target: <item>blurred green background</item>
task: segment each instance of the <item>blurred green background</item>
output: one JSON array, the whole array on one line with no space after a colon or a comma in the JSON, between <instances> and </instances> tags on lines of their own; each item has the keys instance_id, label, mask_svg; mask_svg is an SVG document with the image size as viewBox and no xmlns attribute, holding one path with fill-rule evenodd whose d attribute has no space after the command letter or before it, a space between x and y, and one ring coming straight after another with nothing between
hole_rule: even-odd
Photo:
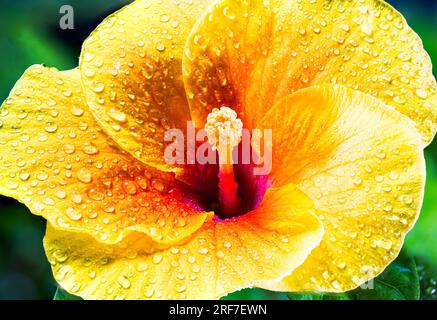
<instances>
[{"instance_id":1,"label":"blurred green background","mask_svg":"<svg viewBox=\"0 0 437 320\"><path fill-rule=\"evenodd\" d=\"M130 1L126 0L77 0L73 1L41 0L0 0L0 101L4 100L16 81L27 67L33 64L44 64L65 70L76 67L82 42L103 18ZM25 207L10 199L0 197L0 299L52 299L56 286L51 274L49 265L43 252L42 243L46 222L41 218L31 215ZM436 242L437 221L437 143L435 142L426 151L428 176L425 200L420 219L413 231L407 237L404 252L416 260L421 279L422 299L436 299L435 279L437 279L437 246ZM422 38L426 49L437 67L437 0L390 0L389 2L402 12L412 27ZM251 299L257 298L276 299L284 299L288 297L283 294L276 294L260 290L247 290L231 295L232 298ZM73 30L63 30L59 29L60 7L67 4L74 8L75 17Z\"/></svg>"}]
</instances>

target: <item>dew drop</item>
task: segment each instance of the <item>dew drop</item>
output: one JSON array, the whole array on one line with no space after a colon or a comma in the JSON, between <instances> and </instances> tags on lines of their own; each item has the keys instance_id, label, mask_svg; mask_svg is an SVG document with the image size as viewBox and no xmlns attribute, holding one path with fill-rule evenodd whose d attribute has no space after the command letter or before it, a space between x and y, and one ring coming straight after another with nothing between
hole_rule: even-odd
<instances>
[{"instance_id":1,"label":"dew drop","mask_svg":"<svg viewBox=\"0 0 437 320\"><path fill-rule=\"evenodd\" d=\"M65 251L58 249L53 252L53 256L57 262L61 263L65 262L68 258L68 254Z\"/></svg>"},{"instance_id":2,"label":"dew drop","mask_svg":"<svg viewBox=\"0 0 437 320\"><path fill-rule=\"evenodd\" d=\"M47 205L50 206L54 206L56 204L55 200L54 200L51 198L44 198L42 202Z\"/></svg>"},{"instance_id":3,"label":"dew drop","mask_svg":"<svg viewBox=\"0 0 437 320\"><path fill-rule=\"evenodd\" d=\"M104 194L96 189L92 188L90 190L89 188L87 195L88 193L89 198L96 201L100 201L104 199Z\"/></svg>"},{"instance_id":4,"label":"dew drop","mask_svg":"<svg viewBox=\"0 0 437 320\"><path fill-rule=\"evenodd\" d=\"M161 255L157 254L156 253L153 257L153 263L157 264L161 263L161 262L163 258Z\"/></svg>"},{"instance_id":5,"label":"dew drop","mask_svg":"<svg viewBox=\"0 0 437 320\"><path fill-rule=\"evenodd\" d=\"M363 182L361 178L359 177L355 177L353 181L353 182L356 186L360 186L362 183Z\"/></svg>"},{"instance_id":6,"label":"dew drop","mask_svg":"<svg viewBox=\"0 0 437 320\"><path fill-rule=\"evenodd\" d=\"M161 43L158 43L156 46L156 51L157 49L160 53L161 52L165 51L165 45Z\"/></svg>"},{"instance_id":7,"label":"dew drop","mask_svg":"<svg viewBox=\"0 0 437 320\"><path fill-rule=\"evenodd\" d=\"M416 91L416 95L420 98L422 99L426 99L428 96L427 92L423 89L417 89Z\"/></svg>"},{"instance_id":8,"label":"dew drop","mask_svg":"<svg viewBox=\"0 0 437 320\"><path fill-rule=\"evenodd\" d=\"M45 129L48 133L52 133L56 132L58 128L57 124L56 124L52 122L47 122Z\"/></svg>"},{"instance_id":9,"label":"dew drop","mask_svg":"<svg viewBox=\"0 0 437 320\"><path fill-rule=\"evenodd\" d=\"M75 282L70 289L70 290L72 293L76 293L80 290L81 286L82 285L78 282Z\"/></svg>"},{"instance_id":10,"label":"dew drop","mask_svg":"<svg viewBox=\"0 0 437 320\"><path fill-rule=\"evenodd\" d=\"M66 192L62 190L58 190L55 192L55 196L60 199L65 199L66 197Z\"/></svg>"},{"instance_id":11,"label":"dew drop","mask_svg":"<svg viewBox=\"0 0 437 320\"><path fill-rule=\"evenodd\" d=\"M225 254L224 255L223 251L217 251L216 254L217 257L221 259L224 258Z\"/></svg>"},{"instance_id":12,"label":"dew drop","mask_svg":"<svg viewBox=\"0 0 437 320\"><path fill-rule=\"evenodd\" d=\"M341 290L341 286L338 280L334 280L331 284L332 284L333 288L336 290Z\"/></svg>"},{"instance_id":13,"label":"dew drop","mask_svg":"<svg viewBox=\"0 0 437 320\"><path fill-rule=\"evenodd\" d=\"M82 218L82 214L81 213L76 211L76 210L72 208L68 208L66 211L66 214L71 220L76 221L80 220Z\"/></svg>"},{"instance_id":14,"label":"dew drop","mask_svg":"<svg viewBox=\"0 0 437 320\"><path fill-rule=\"evenodd\" d=\"M19 185L16 181L12 180L8 180L6 184L9 189L13 190L18 188Z\"/></svg>"},{"instance_id":15,"label":"dew drop","mask_svg":"<svg viewBox=\"0 0 437 320\"><path fill-rule=\"evenodd\" d=\"M125 289L129 289L131 285L130 280L125 276L120 276L117 281L121 287Z\"/></svg>"},{"instance_id":16,"label":"dew drop","mask_svg":"<svg viewBox=\"0 0 437 320\"><path fill-rule=\"evenodd\" d=\"M88 275L90 279L94 279L96 277L96 273L95 271L91 269L90 271L89 269Z\"/></svg>"},{"instance_id":17,"label":"dew drop","mask_svg":"<svg viewBox=\"0 0 437 320\"><path fill-rule=\"evenodd\" d=\"M55 275L55 277L58 281L62 281L67 275L71 270L72 269L68 266L65 265L60 267Z\"/></svg>"},{"instance_id":18,"label":"dew drop","mask_svg":"<svg viewBox=\"0 0 437 320\"><path fill-rule=\"evenodd\" d=\"M159 180L156 180L152 182L153 186L157 191L162 192L164 191L165 187L163 183Z\"/></svg>"},{"instance_id":19,"label":"dew drop","mask_svg":"<svg viewBox=\"0 0 437 320\"><path fill-rule=\"evenodd\" d=\"M170 17L168 15L164 14L161 16L161 22L164 22L165 23L170 21Z\"/></svg>"},{"instance_id":20,"label":"dew drop","mask_svg":"<svg viewBox=\"0 0 437 320\"><path fill-rule=\"evenodd\" d=\"M30 177L30 174L26 172L22 172L19 174L19 178L23 181L27 181Z\"/></svg>"},{"instance_id":21,"label":"dew drop","mask_svg":"<svg viewBox=\"0 0 437 320\"><path fill-rule=\"evenodd\" d=\"M206 248L201 248L198 250L199 254L205 255L208 254L208 249Z\"/></svg>"},{"instance_id":22,"label":"dew drop","mask_svg":"<svg viewBox=\"0 0 437 320\"><path fill-rule=\"evenodd\" d=\"M73 154L75 151L75 146L71 144L67 144L69 143L65 144L64 143L63 150L66 154Z\"/></svg>"},{"instance_id":23,"label":"dew drop","mask_svg":"<svg viewBox=\"0 0 437 320\"><path fill-rule=\"evenodd\" d=\"M44 171L39 171L41 172L38 172L36 176L38 180L43 181L47 180L48 178L48 173Z\"/></svg>"},{"instance_id":24,"label":"dew drop","mask_svg":"<svg viewBox=\"0 0 437 320\"><path fill-rule=\"evenodd\" d=\"M188 261L188 262L192 264L195 263L196 259L194 256L189 256Z\"/></svg>"},{"instance_id":25,"label":"dew drop","mask_svg":"<svg viewBox=\"0 0 437 320\"><path fill-rule=\"evenodd\" d=\"M70 110L72 114L72 115L78 117L82 116L84 114L84 110L80 108L76 107L74 107Z\"/></svg>"},{"instance_id":26,"label":"dew drop","mask_svg":"<svg viewBox=\"0 0 437 320\"><path fill-rule=\"evenodd\" d=\"M148 289L146 289L144 293L147 298L149 298L153 297L155 290L152 288Z\"/></svg>"},{"instance_id":27,"label":"dew drop","mask_svg":"<svg viewBox=\"0 0 437 320\"><path fill-rule=\"evenodd\" d=\"M235 14L231 11L229 7L225 7L223 10L223 12L224 16L231 20L235 20Z\"/></svg>"},{"instance_id":28,"label":"dew drop","mask_svg":"<svg viewBox=\"0 0 437 320\"><path fill-rule=\"evenodd\" d=\"M82 168L77 172L77 176L79 180L83 183L90 183L92 180L91 173L87 170Z\"/></svg>"},{"instance_id":29,"label":"dew drop","mask_svg":"<svg viewBox=\"0 0 437 320\"><path fill-rule=\"evenodd\" d=\"M89 78L90 78L94 77L95 73L95 71L94 70L90 68L86 68L84 72L84 75Z\"/></svg>"},{"instance_id":30,"label":"dew drop","mask_svg":"<svg viewBox=\"0 0 437 320\"><path fill-rule=\"evenodd\" d=\"M132 181L125 181L123 184L123 188L126 193L129 194L133 195L137 193L137 188L136 184Z\"/></svg>"},{"instance_id":31,"label":"dew drop","mask_svg":"<svg viewBox=\"0 0 437 320\"><path fill-rule=\"evenodd\" d=\"M72 197L72 201L77 204L83 203L82 202L82 196L78 194L74 194Z\"/></svg>"},{"instance_id":32,"label":"dew drop","mask_svg":"<svg viewBox=\"0 0 437 320\"><path fill-rule=\"evenodd\" d=\"M393 211L393 206L389 204L385 206L384 209L385 212L389 213Z\"/></svg>"},{"instance_id":33,"label":"dew drop","mask_svg":"<svg viewBox=\"0 0 437 320\"><path fill-rule=\"evenodd\" d=\"M185 292L187 288L186 285L187 284L177 284L176 287L176 291L179 293Z\"/></svg>"},{"instance_id":34,"label":"dew drop","mask_svg":"<svg viewBox=\"0 0 437 320\"><path fill-rule=\"evenodd\" d=\"M98 153L99 152L97 148L93 143L89 142L87 142L82 150L83 150L84 153L90 155L94 155Z\"/></svg>"},{"instance_id":35,"label":"dew drop","mask_svg":"<svg viewBox=\"0 0 437 320\"><path fill-rule=\"evenodd\" d=\"M104 91L105 87L106 86L102 83L98 82L94 82L92 86L92 90L96 93L100 93Z\"/></svg>"},{"instance_id":36,"label":"dew drop","mask_svg":"<svg viewBox=\"0 0 437 320\"><path fill-rule=\"evenodd\" d=\"M340 269L345 269L346 266L346 262L336 259L338 260L334 260L334 265L338 267Z\"/></svg>"},{"instance_id":37,"label":"dew drop","mask_svg":"<svg viewBox=\"0 0 437 320\"><path fill-rule=\"evenodd\" d=\"M68 88L63 91L63 95L67 97L71 97L72 95L72 90L69 88Z\"/></svg>"},{"instance_id":38,"label":"dew drop","mask_svg":"<svg viewBox=\"0 0 437 320\"><path fill-rule=\"evenodd\" d=\"M413 197L410 195L404 195L402 198L402 200L405 204L410 205L413 203Z\"/></svg>"},{"instance_id":39,"label":"dew drop","mask_svg":"<svg viewBox=\"0 0 437 320\"><path fill-rule=\"evenodd\" d=\"M125 122L127 121L127 117L125 113L124 113L113 109L109 111L108 115L114 120L118 122Z\"/></svg>"}]
</instances>

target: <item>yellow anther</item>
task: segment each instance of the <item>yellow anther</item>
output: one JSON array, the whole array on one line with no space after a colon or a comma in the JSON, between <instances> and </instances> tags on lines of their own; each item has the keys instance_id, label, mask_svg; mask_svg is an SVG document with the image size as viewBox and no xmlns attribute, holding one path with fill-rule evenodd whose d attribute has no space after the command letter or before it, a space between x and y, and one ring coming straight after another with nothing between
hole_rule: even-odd
<instances>
[{"instance_id":1,"label":"yellow anther","mask_svg":"<svg viewBox=\"0 0 437 320\"><path fill-rule=\"evenodd\" d=\"M205 130L207 134L209 143L212 145L213 149L218 151L219 153L223 152L230 153L234 147L238 146L241 140L242 136L243 123L238 117L235 111L227 107L222 107L219 109L213 109L207 118L207 122L205 126Z\"/></svg>"}]
</instances>

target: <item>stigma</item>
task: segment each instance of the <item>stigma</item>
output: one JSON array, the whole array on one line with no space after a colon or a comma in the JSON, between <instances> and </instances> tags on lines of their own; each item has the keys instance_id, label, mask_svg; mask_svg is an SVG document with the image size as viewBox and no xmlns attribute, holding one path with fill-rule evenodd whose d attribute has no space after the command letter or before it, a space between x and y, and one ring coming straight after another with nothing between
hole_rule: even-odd
<instances>
[{"instance_id":1,"label":"stigma","mask_svg":"<svg viewBox=\"0 0 437 320\"><path fill-rule=\"evenodd\" d=\"M207 118L207 122L205 126L205 130L209 141L213 149L218 151L219 155L226 153L231 154L234 147L236 147L241 142L243 126L242 122L238 117L236 112L228 107L221 107L220 109L214 108ZM229 159L228 157L224 159L219 159L225 161L225 165Z\"/></svg>"}]
</instances>

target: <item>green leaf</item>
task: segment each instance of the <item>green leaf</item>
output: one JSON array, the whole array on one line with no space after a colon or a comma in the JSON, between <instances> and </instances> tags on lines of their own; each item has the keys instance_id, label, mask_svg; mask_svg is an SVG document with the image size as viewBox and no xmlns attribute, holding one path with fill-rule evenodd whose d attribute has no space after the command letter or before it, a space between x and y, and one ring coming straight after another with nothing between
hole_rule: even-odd
<instances>
[{"instance_id":1,"label":"green leaf","mask_svg":"<svg viewBox=\"0 0 437 320\"><path fill-rule=\"evenodd\" d=\"M420 281L420 288L421 292L420 297L421 300L437 300L437 279L435 275L437 274L436 269L432 267L428 264L420 263L420 260L418 264L417 262L417 267L419 275Z\"/></svg>"},{"instance_id":2,"label":"green leaf","mask_svg":"<svg viewBox=\"0 0 437 320\"><path fill-rule=\"evenodd\" d=\"M81 298L70 294L64 290L58 287L53 298L53 300L82 300Z\"/></svg>"},{"instance_id":3,"label":"green leaf","mask_svg":"<svg viewBox=\"0 0 437 320\"><path fill-rule=\"evenodd\" d=\"M255 288L251 289L244 289L230 294L220 299L223 300L287 300L287 296L285 293L279 292L274 292L266 290Z\"/></svg>"},{"instance_id":4,"label":"green leaf","mask_svg":"<svg viewBox=\"0 0 437 320\"><path fill-rule=\"evenodd\" d=\"M291 293L288 295L290 300L418 300L420 296L419 276L414 259L401 255L379 276L366 284L366 288L359 288L349 292L336 294L332 293Z\"/></svg>"},{"instance_id":5,"label":"green leaf","mask_svg":"<svg viewBox=\"0 0 437 320\"><path fill-rule=\"evenodd\" d=\"M424 202L418 221L406 238L405 247L409 255L416 257L430 265L435 269L437 269L437 247L435 244L435 236L437 228L437 201L434 200L437 199L437 173L432 161L431 160L431 156L428 152L427 157L427 177Z\"/></svg>"},{"instance_id":6,"label":"green leaf","mask_svg":"<svg viewBox=\"0 0 437 320\"><path fill-rule=\"evenodd\" d=\"M330 293L289 293L288 295L290 300L351 300L350 296L346 293L340 293L336 294Z\"/></svg>"}]
</instances>

